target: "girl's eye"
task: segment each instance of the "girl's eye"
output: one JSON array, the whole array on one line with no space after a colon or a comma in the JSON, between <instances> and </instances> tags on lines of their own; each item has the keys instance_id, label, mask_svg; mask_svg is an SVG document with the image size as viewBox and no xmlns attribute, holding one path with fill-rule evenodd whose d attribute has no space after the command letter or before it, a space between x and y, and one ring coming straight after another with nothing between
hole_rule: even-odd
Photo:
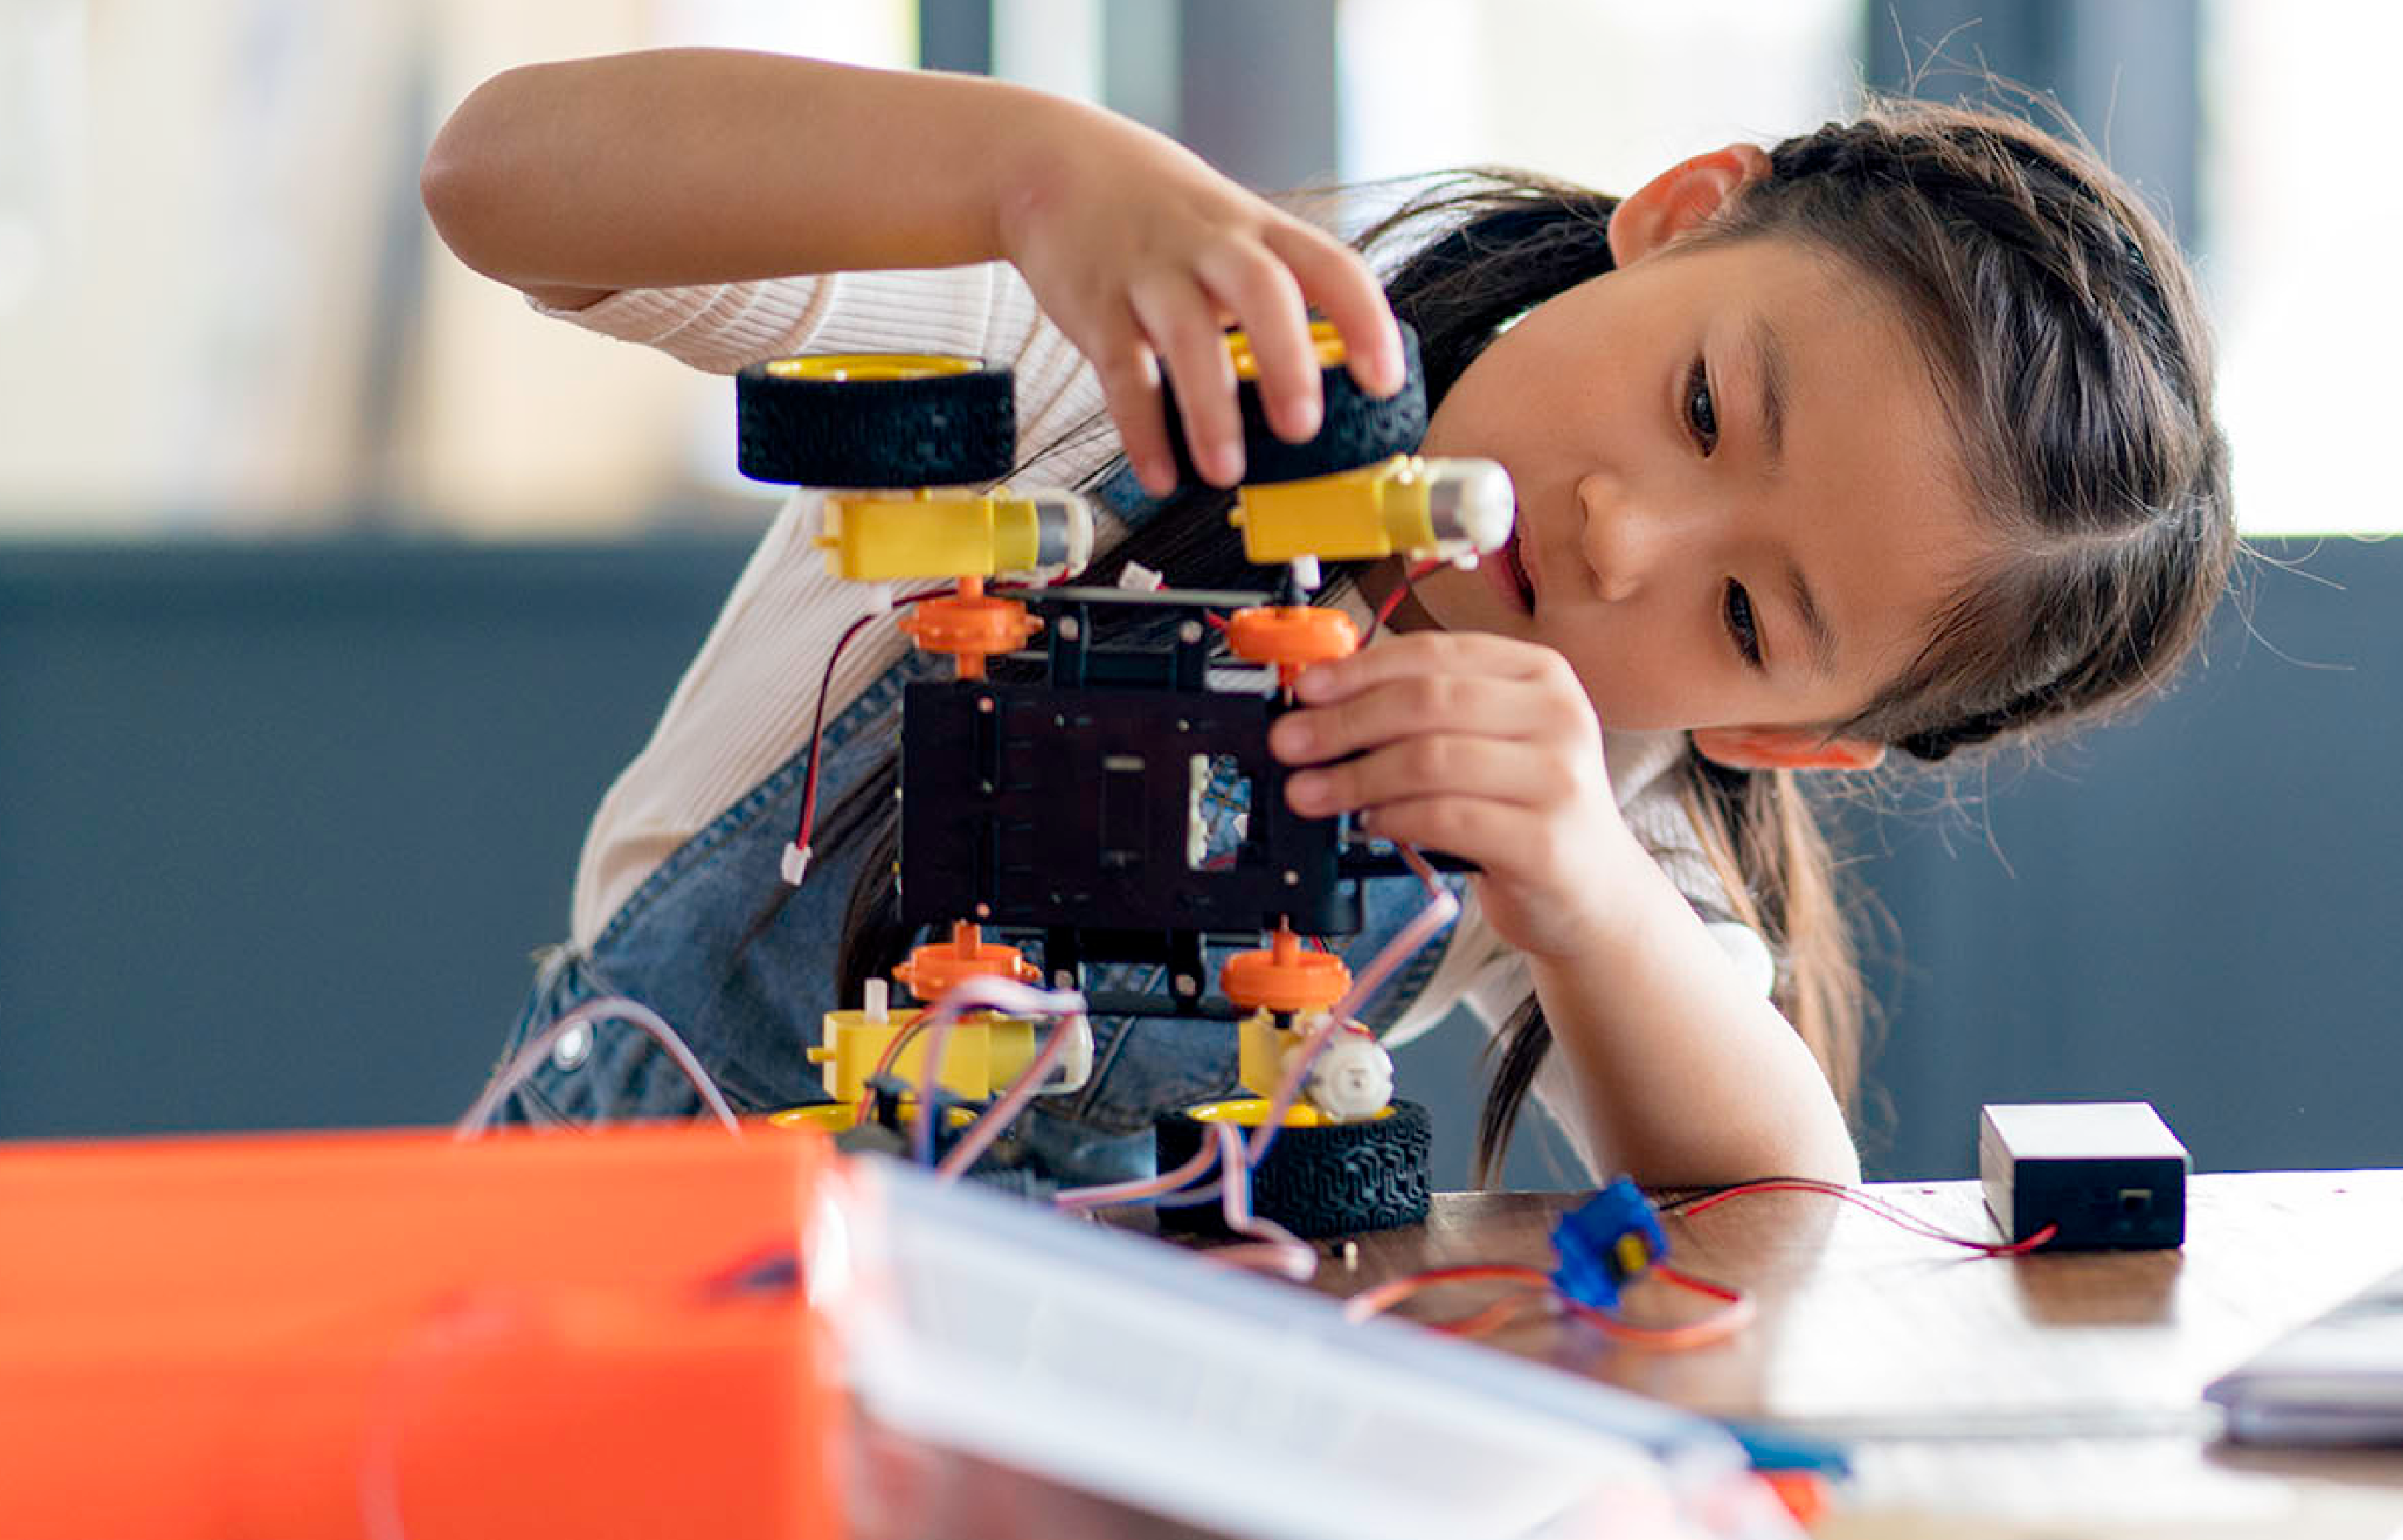
<instances>
[{"instance_id":1,"label":"girl's eye","mask_svg":"<svg viewBox=\"0 0 2403 1540\"><path fill-rule=\"evenodd\" d=\"M1731 579L1727 582L1724 594L1723 608L1727 628L1738 649L1749 666L1757 669L1762 666L1763 659L1754 611L1748 593L1742 584Z\"/></svg>"},{"instance_id":2,"label":"girl's eye","mask_svg":"<svg viewBox=\"0 0 2403 1540\"><path fill-rule=\"evenodd\" d=\"M1698 354L1689 370L1684 389L1684 406L1688 428L1705 457L1714 451L1718 441L1719 430L1709 381L1703 360Z\"/></svg>"}]
</instances>

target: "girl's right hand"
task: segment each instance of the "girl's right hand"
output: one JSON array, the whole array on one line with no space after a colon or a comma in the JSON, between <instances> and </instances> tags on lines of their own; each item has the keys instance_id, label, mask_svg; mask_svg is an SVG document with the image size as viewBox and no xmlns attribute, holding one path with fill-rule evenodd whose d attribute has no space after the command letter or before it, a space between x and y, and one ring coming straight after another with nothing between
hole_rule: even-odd
<instances>
[{"instance_id":1,"label":"girl's right hand","mask_svg":"<svg viewBox=\"0 0 2403 1540\"><path fill-rule=\"evenodd\" d=\"M1161 368L1175 384L1186 438L1197 469L1215 485L1232 486L1243 474L1243 440L1233 368L1223 333L1231 323L1249 333L1267 422L1281 437L1299 443L1316 434L1322 419L1320 367L1309 340L1307 309L1314 305L1342 336L1353 378L1370 394L1388 396L1402 386L1402 352L1396 324L1377 279L1359 253L1229 181L1184 146L1114 114L1063 102L1006 179L995 207L1001 252L1024 274L1041 308L1095 367L1129 460L1148 492L1165 494L1178 479L1162 413Z\"/></svg>"}]
</instances>

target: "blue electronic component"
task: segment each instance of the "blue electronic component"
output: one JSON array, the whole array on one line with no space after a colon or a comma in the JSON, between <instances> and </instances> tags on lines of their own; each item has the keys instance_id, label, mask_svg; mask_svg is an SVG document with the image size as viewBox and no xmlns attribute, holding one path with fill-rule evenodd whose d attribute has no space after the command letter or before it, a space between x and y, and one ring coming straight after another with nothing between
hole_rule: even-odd
<instances>
[{"instance_id":1,"label":"blue electronic component","mask_svg":"<svg viewBox=\"0 0 2403 1540\"><path fill-rule=\"evenodd\" d=\"M1555 1285L1569 1297L1595 1309L1616 1309L1621 1287L1668 1253L1668 1244L1654 1206L1629 1176L1620 1176L1557 1222L1551 1239L1560 1262L1552 1276Z\"/></svg>"}]
</instances>

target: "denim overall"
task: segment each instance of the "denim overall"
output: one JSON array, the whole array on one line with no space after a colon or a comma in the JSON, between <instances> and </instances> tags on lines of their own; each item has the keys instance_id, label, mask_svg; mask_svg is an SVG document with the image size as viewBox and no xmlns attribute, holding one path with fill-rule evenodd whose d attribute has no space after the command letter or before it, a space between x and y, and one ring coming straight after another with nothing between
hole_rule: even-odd
<instances>
[{"instance_id":1,"label":"denim overall","mask_svg":"<svg viewBox=\"0 0 2403 1540\"><path fill-rule=\"evenodd\" d=\"M767 1110L827 1100L819 1071L805 1059L826 1011L858 1005L861 980L835 977L845 909L870 840L830 836L825 821L899 741L904 685L951 677L950 659L912 652L864 690L826 727L820 774L820 838L805 881L761 929L758 922L783 890L779 863L797 824L808 762L807 745L684 844L629 897L588 951L565 945L548 950L500 1062L580 1002L605 994L634 997L674 1024L738 1110ZM1096 1019L1094 1071L1081 1091L1036 1101L1023 1122L1029 1146L1058 1180L1091 1183L1152 1173L1152 1118L1173 1107L1230 1093L1237 1085L1235 1032L1231 1022L1149 1017ZM608 1021L566 1035L512 1097L504 1117L551 1126L695 1115L701 1102L677 1067L637 1029ZM1420 881L1405 874L1362 883L1363 930L1342 945L1355 976L1428 902ZM1422 991L1442 955L1441 936L1410 959L1365 1007L1363 1022L1377 1031L1397 1019ZM1145 964L1088 965L1091 990L1157 990L1159 968ZM1152 511L1123 468L1099 493L1132 524ZM1204 821L1224 821L1232 811L1222 796L1205 799Z\"/></svg>"}]
</instances>

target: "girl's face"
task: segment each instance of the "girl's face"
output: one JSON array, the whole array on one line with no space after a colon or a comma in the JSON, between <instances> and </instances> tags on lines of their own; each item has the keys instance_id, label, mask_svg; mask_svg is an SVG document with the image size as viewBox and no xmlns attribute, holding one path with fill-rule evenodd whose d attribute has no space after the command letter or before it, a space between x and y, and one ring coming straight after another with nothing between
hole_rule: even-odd
<instances>
[{"instance_id":1,"label":"girl's face","mask_svg":"<svg viewBox=\"0 0 2403 1540\"><path fill-rule=\"evenodd\" d=\"M1607 728L1747 729L1697 740L1705 752L1746 763L1741 742L1814 744L1896 677L1918 653L1946 599L1992 543L1965 490L1958 446L1922 354L1887 301L1834 258L1783 239L1758 239L1690 249L1661 246L1546 302L1488 345L1434 412L1422 452L1498 459L1516 485L1519 521L1512 545L1472 573L1446 570L1417 586L1421 604L1438 624L1535 640L1569 659Z\"/></svg>"}]
</instances>

